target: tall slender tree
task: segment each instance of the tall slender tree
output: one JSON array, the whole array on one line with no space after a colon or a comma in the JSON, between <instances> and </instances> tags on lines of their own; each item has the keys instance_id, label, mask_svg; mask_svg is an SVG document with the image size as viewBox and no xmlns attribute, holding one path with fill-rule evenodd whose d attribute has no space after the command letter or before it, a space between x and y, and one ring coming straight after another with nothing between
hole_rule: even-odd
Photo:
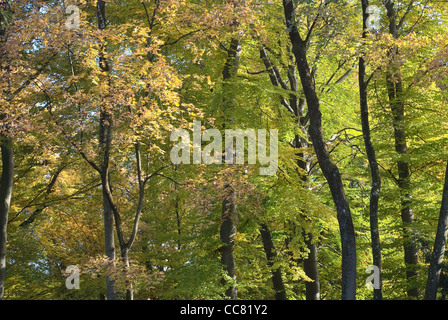
<instances>
[{"instance_id":1,"label":"tall slender tree","mask_svg":"<svg viewBox=\"0 0 448 320\"><path fill-rule=\"evenodd\" d=\"M277 256L277 252L273 242L272 236L266 224L262 223L260 226L260 235L261 235L265 253L268 261L268 265L271 269L273 287L275 292L275 296L276 300L287 300L286 291L284 283L282 276L282 269L279 267L272 269L275 262Z\"/></svg>"},{"instance_id":2,"label":"tall slender tree","mask_svg":"<svg viewBox=\"0 0 448 320\"><path fill-rule=\"evenodd\" d=\"M13 142L10 130L10 123L11 119L8 119L8 114L4 110L0 115L0 146L2 158L2 170L0 184L0 300L4 298L4 285L6 277L6 265L7 261L6 257L8 217L10 208L14 179L14 161ZM1 56L5 58L6 29L12 21L6 21L7 14L11 12L7 2L1 2L0 7L2 14L0 18L0 46ZM11 103L11 94L10 89L8 86L2 93L4 100L7 104ZM9 68L7 62L3 61L1 69ZM2 72L2 75L6 73Z\"/></svg>"},{"instance_id":3,"label":"tall slender tree","mask_svg":"<svg viewBox=\"0 0 448 320\"><path fill-rule=\"evenodd\" d=\"M360 112L364 143L371 173L372 182L371 186L369 210L370 222L371 244L372 250L373 264L379 268L380 274L379 288L374 288L374 299L378 300L382 299L382 270L381 247L378 217L378 207L381 185L381 178L379 170L379 166L376 157L376 153L372 142L369 118L368 95L368 89L367 91L368 81L366 78L366 62L362 53L359 58L359 75ZM364 40L367 36L367 22L369 18L369 11L368 13L369 4L369 0L361 0L363 23L363 28L362 37Z\"/></svg>"},{"instance_id":4,"label":"tall slender tree","mask_svg":"<svg viewBox=\"0 0 448 320\"><path fill-rule=\"evenodd\" d=\"M415 234L413 230L414 214L412 207L411 182L409 162L405 157L408 152L406 132L405 109L405 96L403 90L403 82L400 70L395 61L391 61L389 70L386 73L386 78L390 109L392 113L393 119L395 150L400 157L396 163L398 171L398 186L400 190L401 216L403 226L404 252L404 259L406 266L406 274L408 285L407 294L411 297L417 298L420 294L415 282L418 275L416 268L418 264L418 252L415 239ZM389 21L389 32L395 40L400 37L399 30L403 24L397 22L397 16L393 1L387 0L384 3ZM392 47L394 57L398 52L398 48ZM404 21L404 15L400 21ZM412 0L409 5L412 6Z\"/></svg>"},{"instance_id":5,"label":"tall slender tree","mask_svg":"<svg viewBox=\"0 0 448 320\"><path fill-rule=\"evenodd\" d=\"M440 279L442 264L445 253L446 244L448 232L448 163L447 161L444 186L443 185L442 201L439 215L438 224L429 266L424 299L427 300L435 300L440 281Z\"/></svg>"},{"instance_id":6,"label":"tall slender tree","mask_svg":"<svg viewBox=\"0 0 448 320\"><path fill-rule=\"evenodd\" d=\"M319 13L315 16L313 25L304 39L298 31L296 19L297 13L294 6L294 2L290 0L283 0L283 5L286 23L288 30L293 52L297 66L308 108L308 112L310 120L309 133L320 167L329 185L334 203L336 208L342 244L342 299L352 300L356 299L356 244L353 223L350 209L338 167L331 161L329 152L323 135L322 126L322 115L320 109L320 104L313 79L308 62L307 49L313 29L319 18Z\"/></svg>"},{"instance_id":7,"label":"tall slender tree","mask_svg":"<svg viewBox=\"0 0 448 320\"><path fill-rule=\"evenodd\" d=\"M112 140L113 121L112 111L108 109L108 106L101 106L99 125L99 146L101 163L99 172L101 177L103 200L103 205L105 240L106 255L111 261L115 261L114 221L113 204L110 200L110 176L109 172L110 164L110 152ZM98 29L103 31L106 27L106 12L105 14L106 3L102 0L97 0L97 9ZM99 67L103 73L107 74L110 71L108 62L104 51L101 51L99 59ZM108 300L112 300L116 299L116 294L113 280L107 278L107 291L106 295ZM102 45L102 50L106 50L105 49Z\"/></svg>"},{"instance_id":8,"label":"tall slender tree","mask_svg":"<svg viewBox=\"0 0 448 320\"><path fill-rule=\"evenodd\" d=\"M13 186L14 178L14 158L12 140L10 136L8 136L8 130L4 125L0 137L0 142L2 158L2 169L0 191L0 299L3 299L4 295L4 285L6 277L6 256L7 234L8 217L10 206Z\"/></svg>"},{"instance_id":9,"label":"tall slender tree","mask_svg":"<svg viewBox=\"0 0 448 320\"><path fill-rule=\"evenodd\" d=\"M226 291L226 295L233 300L237 300L236 271L235 259L234 255L235 239L237 231L238 219L237 202L237 193L229 183L224 186L225 191L222 203L222 220L220 228L220 236L223 243L221 249L221 261L228 276L234 283L230 285ZM232 38L227 52L227 59L222 73L224 84L223 114L226 118L224 121L224 129L232 126L234 121L229 115L233 113L235 108L235 103L232 91L228 90L231 82L237 74L240 64L242 43L240 39Z\"/></svg>"}]
</instances>

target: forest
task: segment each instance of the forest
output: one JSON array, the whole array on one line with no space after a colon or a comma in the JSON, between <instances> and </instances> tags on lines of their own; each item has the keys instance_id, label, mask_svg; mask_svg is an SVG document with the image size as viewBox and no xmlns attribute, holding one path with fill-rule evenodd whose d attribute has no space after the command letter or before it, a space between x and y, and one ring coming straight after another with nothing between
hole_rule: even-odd
<instances>
[{"instance_id":1,"label":"forest","mask_svg":"<svg viewBox=\"0 0 448 320\"><path fill-rule=\"evenodd\" d=\"M448 130L448 4L441 0L0 0L0 300L445 300L448 293Z\"/></svg>"}]
</instances>

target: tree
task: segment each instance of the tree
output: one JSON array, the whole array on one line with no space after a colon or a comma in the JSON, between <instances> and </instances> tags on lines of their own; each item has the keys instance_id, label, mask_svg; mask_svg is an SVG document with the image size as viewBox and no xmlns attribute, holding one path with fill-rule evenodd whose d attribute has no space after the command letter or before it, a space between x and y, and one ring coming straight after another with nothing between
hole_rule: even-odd
<instances>
[{"instance_id":1,"label":"tree","mask_svg":"<svg viewBox=\"0 0 448 320\"><path fill-rule=\"evenodd\" d=\"M407 266L407 279L412 282L413 278L417 277L418 273L415 268L418 264L418 255L412 228L412 224L414 220L414 216L411 205L411 193L409 163L405 160L397 160L398 176L398 184L401 191L401 217L403 222L404 242L404 259ZM405 117L404 106L403 85L399 70L396 66L391 66L386 75L389 100L391 111L393 115L394 122L393 122L396 152L402 155L407 155L407 147L405 125ZM389 0L384 3L387 10L387 14L389 21L389 32L395 38L399 37L398 30L400 26L397 22L396 14L393 2ZM411 286L407 291L409 296L418 297L419 293L417 288ZM395 55L397 49L393 48ZM410 6L413 6L411 1Z\"/></svg>"},{"instance_id":2,"label":"tree","mask_svg":"<svg viewBox=\"0 0 448 320\"><path fill-rule=\"evenodd\" d=\"M151 162L147 161L147 170L143 171L141 149L145 145L148 154L156 148L161 130L171 126L167 121L153 120L157 113L160 117L177 112L179 105L177 93L179 82L173 70L167 65L163 56L157 53L160 43L153 31L147 33L147 27L139 26L136 32L129 35L125 32L122 39L117 39L113 32L129 26L120 24L116 16L106 18L106 2L97 0L95 8L98 32L93 31L93 25L85 23L92 37L87 57L80 61L78 57L71 59L73 47L79 50L84 44L76 35L76 30L72 31L68 46L69 66L71 73L66 79L68 86L75 89L67 93L70 102L57 109L58 115L50 104L56 104L56 98L46 92L49 114L54 123L61 131L67 142L100 176L103 195L102 202L105 233L105 246L106 254L111 264L115 264L115 233L118 240L122 264L118 263L116 269L123 265L125 270L129 269L129 252L135 241L143 208L146 184L153 177L159 175L168 165L155 161L156 168L150 168ZM119 185L128 184L132 194L126 196L133 198L132 193L136 190L137 200L130 207L128 202L116 200L113 184ZM110 172L118 168L135 171L135 180L131 178L127 180ZM114 281L111 277L107 282L107 299L116 299L117 295L114 286ZM80 114L81 119L69 112L73 101L76 107L84 106ZM147 22L151 28L160 8L157 2L154 6L153 20L142 21L142 25ZM129 239L125 238L124 218L131 224ZM129 280L126 290L127 299L133 299L132 285ZM128 69L131 65L140 71L124 76L122 72ZM121 211L130 212L134 205L135 215L130 220ZM98 131L93 129L94 124L92 114L98 116ZM144 15L147 11L145 4L139 3L140 14ZM141 137L145 130L149 130L151 137L144 141ZM130 50L136 59L131 63L128 59L130 54L125 50ZM93 142L96 138L98 142L98 150L86 141ZM96 98L88 103L83 100L93 94ZM98 68L93 68L91 60L98 60ZM83 123L80 129L72 125L77 122ZM119 156L116 151L121 149L125 152ZM83 68L90 69L91 74L86 74ZM124 162L117 164L117 156ZM106 21L117 22L114 26ZM168 75L168 84L163 83ZM92 7L87 7L86 12L90 11ZM124 92L118 88L127 88ZM71 86L72 80L77 85ZM125 113L130 117L122 117ZM79 56L81 51L75 53Z\"/></svg>"},{"instance_id":3,"label":"tree","mask_svg":"<svg viewBox=\"0 0 448 320\"><path fill-rule=\"evenodd\" d=\"M445 251L448 229L448 175L445 173L445 181L443 189L442 200L439 216L436 235L434 242L434 246L432 251L430 263L428 273L427 284L426 282L425 300L435 300L436 298L437 290L439 285L442 263ZM448 171L448 162L447 164L447 173Z\"/></svg>"},{"instance_id":4,"label":"tree","mask_svg":"<svg viewBox=\"0 0 448 320\"><path fill-rule=\"evenodd\" d=\"M14 176L14 158L12 146L12 139L7 136L7 131L2 133L1 138L2 166L2 171L0 193L0 199L1 203L0 212L0 285L0 299L3 299L4 295L4 284L6 276L6 255L7 233L8 216L13 186Z\"/></svg>"},{"instance_id":5,"label":"tree","mask_svg":"<svg viewBox=\"0 0 448 320\"><path fill-rule=\"evenodd\" d=\"M235 259L233 254L235 237L237 232L238 216L236 201L237 194L230 185L225 185L225 197L222 203L222 221L220 231L220 236L223 243L221 250L221 261L228 276L232 281L236 281L236 275ZM235 77L238 71L240 60L240 55L242 43L239 39L232 38L227 52L228 55L225 66L223 70L224 92L226 89L226 82L231 81L233 77ZM229 112L228 109L235 109L234 103L231 94L223 100L223 112L226 118ZM237 299L237 286L234 284L227 289L226 294L230 299L235 300ZM229 129L232 125L233 119L227 118L224 123L224 128Z\"/></svg>"},{"instance_id":6,"label":"tree","mask_svg":"<svg viewBox=\"0 0 448 320\"><path fill-rule=\"evenodd\" d=\"M285 14L285 18L296 62L305 96L307 103L310 122L310 127L309 132L319 163L320 167L326 178L329 184L334 202L337 211L342 243L342 299L355 299L356 295L356 247L354 230L349 205L345 193L338 167L331 161L325 140L323 138L320 107L313 80L308 63L307 54L307 46L310 39L313 28L319 17L319 12L315 17L313 25L304 39L300 36L295 20L295 9L292 1L284 0L283 5Z\"/></svg>"},{"instance_id":7,"label":"tree","mask_svg":"<svg viewBox=\"0 0 448 320\"><path fill-rule=\"evenodd\" d=\"M362 54L359 58L359 71L358 75L359 79L360 108L361 114L361 121L366 152L371 172L372 182L370 197L370 227L372 248L373 264L379 268L380 274L380 279L379 288L374 288L374 299L382 299L382 285L381 272L382 268L381 255L381 247L379 231L378 214L378 204L380 195L381 183L381 178L379 170L379 166L376 157L376 153L372 143L369 120L368 97L367 87L368 85L368 79L366 79L366 63ZM369 4L369 0L362 0L363 31L362 36L365 40L367 33L367 22L369 18L369 11L368 13Z\"/></svg>"},{"instance_id":8,"label":"tree","mask_svg":"<svg viewBox=\"0 0 448 320\"><path fill-rule=\"evenodd\" d=\"M11 125L7 123L7 115L4 110L0 115L0 120L2 121L2 125L0 129L0 143L2 158L2 171L0 183L0 299L4 299L4 285L6 277L6 255L7 233L8 216L10 207L14 178L14 157L12 139L8 127ZM6 40L6 29L11 22L6 20L5 17L8 17L11 13L7 3L2 3L0 7L2 15L0 34L2 46L3 47ZM3 91L2 95L6 95L5 103L10 103L10 93L7 89ZM5 53L3 52L2 56L5 57ZM4 52L4 47L0 49Z\"/></svg>"},{"instance_id":9,"label":"tree","mask_svg":"<svg viewBox=\"0 0 448 320\"><path fill-rule=\"evenodd\" d=\"M276 250L273 243L271 234L265 224L260 225L260 232L262 239L264 248L268 261L268 265L272 268L277 255ZM277 268L272 270L272 279L273 285L275 292L275 296L277 300L287 300L286 296L286 292L284 284L282 277L282 272L281 268Z\"/></svg>"}]
</instances>

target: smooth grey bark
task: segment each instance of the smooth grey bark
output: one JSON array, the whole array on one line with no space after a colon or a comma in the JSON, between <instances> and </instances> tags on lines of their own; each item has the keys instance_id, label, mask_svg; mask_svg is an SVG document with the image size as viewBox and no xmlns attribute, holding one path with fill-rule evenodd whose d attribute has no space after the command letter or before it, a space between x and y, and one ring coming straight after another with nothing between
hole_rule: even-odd
<instances>
[{"instance_id":1,"label":"smooth grey bark","mask_svg":"<svg viewBox=\"0 0 448 320\"><path fill-rule=\"evenodd\" d=\"M226 296L232 300L237 300L236 273L236 268L234 254L234 238L237 232L238 214L236 201L237 197L236 193L230 185L226 184L224 187L224 198L222 202L222 222L220 228L220 237L223 244L220 249L221 257L221 262L227 275L234 282L226 289ZM227 96L226 87L228 81L235 77L238 71L240 60L242 43L239 39L231 38L230 45L227 51L227 59L222 73L224 84L224 90L223 109L225 117L223 127L232 127L233 119L229 115L235 108L232 95ZM223 283L227 282L224 278Z\"/></svg>"},{"instance_id":2,"label":"smooth grey bark","mask_svg":"<svg viewBox=\"0 0 448 320\"><path fill-rule=\"evenodd\" d=\"M103 200L103 210L104 232L104 237L105 251L106 255L111 262L115 261L116 257L115 249L114 230L114 219L112 209L108 200L104 186L102 190ZM117 297L114 286L116 282L106 275L106 296L107 300L116 300Z\"/></svg>"},{"instance_id":3,"label":"smooth grey bark","mask_svg":"<svg viewBox=\"0 0 448 320\"><path fill-rule=\"evenodd\" d=\"M308 112L310 121L309 132L312 143L321 169L328 183L336 209L341 239L342 253L342 291L341 298L344 300L352 300L356 299L356 245L354 229L349 204L345 194L344 188L338 167L331 161L328 149L323 135L320 104L308 63L307 54L307 46L312 30L310 30L306 38L302 39L295 23L295 12L293 1L289 0L283 0L283 4L285 17L293 52L296 62L308 108Z\"/></svg>"},{"instance_id":4,"label":"smooth grey bark","mask_svg":"<svg viewBox=\"0 0 448 320\"><path fill-rule=\"evenodd\" d=\"M430 265L428 270L428 274L424 299L427 300L436 300L437 291L439 284L443 259L445 252L448 230L448 162L447 162L445 175L445 179L442 196L442 201L439 216L438 223L434 245L430 260Z\"/></svg>"},{"instance_id":5,"label":"smooth grey bark","mask_svg":"<svg viewBox=\"0 0 448 320\"><path fill-rule=\"evenodd\" d=\"M119 244L121 258L125 268L124 273L129 267L129 252L135 240L139 221L143 208L144 189L145 183L149 180L142 177L140 150L138 142L134 145L137 164L137 169L139 194L135 218L132 232L128 241L124 241L124 234L122 228L121 217L112 193L109 174L110 154L112 139L112 130L114 122L113 114L106 108L101 107L100 116L100 126L99 145L101 164L99 168L101 177L103 194L103 203L105 236L106 254L111 261L115 261L114 228L114 224ZM103 31L106 27L105 0L97 0L97 9L98 29ZM103 51L105 49L102 45L99 60L99 67L105 74L111 70L108 61L105 57ZM107 300L116 300L116 294L113 288L114 283L111 279L107 279ZM128 288L126 291L126 300L133 300L133 293L132 284L128 282Z\"/></svg>"},{"instance_id":6,"label":"smooth grey bark","mask_svg":"<svg viewBox=\"0 0 448 320\"><path fill-rule=\"evenodd\" d=\"M108 196L108 192L110 187L109 176L109 166L110 150L112 138L112 127L113 121L112 114L101 106L100 114L99 129L99 156L101 163L99 167L99 171L101 178L102 185L103 207L104 230L105 248L106 256L110 259L111 263L114 263L116 256L115 252L114 231L114 215L112 205ZM97 0L97 11L98 29L103 31L106 27L105 4L103 0ZM106 296L107 300L116 300L117 296L114 286L114 282L108 275L106 278ZM99 66L102 72L109 72L109 67L107 61L102 52L100 52L99 61ZM100 50L104 50L103 46Z\"/></svg>"},{"instance_id":7,"label":"smooth grey bark","mask_svg":"<svg viewBox=\"0 0 448 320\"><path fill-rule=\"evenodd\" d=\"M315 242L311 233L303 233L304 242L309 252L307 257L303 261L304 273L313 281L307 281L305 284L305 292L306 300L320 300L320 285L317 256L317 247ZM298 124L302 129L303 133L308 137L308 130L307 126L308 120L304 113L305 99L297 99L296 95L289 100L297 118ZM309 173L311 161L304 152L299 152L297 163L299 168L304 172L300 174L300 179L302 180L306 187L309 187ZM291 84L291 89L297 92L297 80L295 74L294 66L289 66L288 77ZM309 147L307 139L299 135L296 135L294 141L295 147L299 149L305 149Z\"/></svg>"},{"instance_id":8,"label":"smooth grey bark","mask_svg":"<svg viewBox=\"0 0 448 320\"><path fill-rule=\"evenodd\" d=\"M367 93L367 89L368 83L366 79L366 64L363 54L359 58L359 72L358 76L359 82L360 106L360 112L363 135L364 143L369 164L372 179L370 197L369 210L370 224L371 244L373 264L379 268L380 274L379 288L373 290L373 296L374 300L382 300L382 267L381 246L378 219L378 205L381 187L381 178L376 157L376 153L372 143L369 119L369 113ZM362 37L367 38L367 20L369 16L367 9L369 6L369 0L361 0L363 21L363 30Z\"/></svg>"},{"instance_id":9,"label":"smooth grey bark","mask_svg":"<svg viewBox=\"0 0 448 320\"><path fill-rule=\"evenodd\" d=\"M419 292L415 281L418 276L418 272L416 268L418 265L418 252L415 239L415 233L413 229L414 216L412 208L412 201L409 164L407 160L400 159L396 162L398 171L398 186L400 190L401 217L402 221L403 237L404 259L406 267L406 278L408 283L407 294L410 297L418 298ZM405 123L405 114L402 77L398 66L391 66L386 75L387 88L390 107L393 118L395 149L398 155L402 156L408 154L407 145ZM396 24L396 14L393 1L387 0L384 4L386 8L389 21L389 33L395 38L399 38L399 25ZM392 48L395 52L399 49Z\"/></svg>"},{"instance_id":10,"label":"smooth grey bark","mask_svg":"<svg viewBox=\"0 0 448 320\"><path fill-rule=\"evenodd\" d=\"M122 226L121 215L112 194L109 182L108 173L108 169L99 170L102 179L103 193L103 205L104 209L112 213L112 221L109 216L107 222L112 224L112 229L114 224L119 244L121 258L124 265L124 273L129 269L129 252L135 241L138 230L138 227L141 215L143 211L143 205L145 186L148 181L165 167L163 167L152 174L145 177L143 177L143 173L141 167L141 159L139 143L137 141L134 145L135 151L135 156L137 164L137 176L139 195L135 214L134 218L132 231L127 242L125 238ZM132 284L127 280L128 287L126 291L126 300L133 300L133 291ZM112 230L112 233L108 233L109 236L114 234ZM105 158L103 164L107 162ZM109 240L112 241L113 238Z\"/></svg>"},{"instance_id":11,"label":"smooth grey bark","mask_svg":"<svg viewBox=\"0 0 448 320\"><path fill-rule=\"evenodd\" d=\"M303 260L304 273L313 281L307 281L305 284L306 291L305 292L306 300L320 300L320 284L318 268L317 257L317 248L316 244L313 240L313 235L309 234L304 237L306 246L309 251L307 258Z\"/></svg>"},{"instance_id":12,"label":"smooth grey bark","mask_svg":"<svg viewBox=\"0 0 448 320\"><path fill-rule=\"evenodd\" d=\"M7 123L3 123L7 118L7 114L0 114L0 120L2 123L0 137L0 148L2 156L2 170L0 184L0 300L4 300L4 286L6 278L6 267L7 261L6 257L7 241L7 229L9 212L13 188L14 178L14 164L13 141L9 134L9 126ZM0 17L0 21L3 27L0 30L0 41L2 45L6 42L6 36L7 27L13 22L9 21L5 21L4 17ZM10 13L10 8L8 2L2 2L0 5L0 9L6 13ZM6 97L5 101L11 102L11 96L10 87L1 93ZM9 69L9 65L7 63L3 68Z\"/></svg>"},{"instance_id":13,"label":"smooth grey bark","mask_svg":"<svg viewBox=\"0 0 448 320\"><path fill-rule=\"evenodd\" d=\"M13 187L14 175L14 157L11 138L2 133L0 136L0 142L2 158L2 169L0 191L0 300L4 299L4 285L6 278L6 263L7 227L11 199Z\"/></svg>"},{"instance_id":14,"label":"smooth grey bark","mask_svg":"<svg viewBox=\"0 0 448 320\"><path fill-rule=\"evenodd\" d=\"M271 269L271 278L273 283L273 287L275 292L275 296L276 300L287 300L286 292L282 276L282 271L280 267L273 269L272 268L275 262L277 256L277 252L273 242L271 233L269 229L266 224L262 223L259 229L262 239L264 249L267 259L269 268Z\"/></svg>"}]
</instances>

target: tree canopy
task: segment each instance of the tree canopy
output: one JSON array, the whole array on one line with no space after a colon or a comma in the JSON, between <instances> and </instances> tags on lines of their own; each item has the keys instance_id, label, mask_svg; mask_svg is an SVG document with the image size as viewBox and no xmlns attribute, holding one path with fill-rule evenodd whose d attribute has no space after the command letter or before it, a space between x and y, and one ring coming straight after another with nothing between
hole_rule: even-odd
<instances>
[{"instance_id":1,"label":"tree canopy","mask_svg":"<svg viewBox=\"0 0 448 320\"><path fill-rule=\"evenodd\" d=\"M448 289L448 269L445 251L448 217L447 150L448 146L447 7L443 1L337 0L80 0L8 0L0 3L0 137L1 148L0 225L0 298L12 300L183 299L331 300L336 299L445 299ZM228 132L243 132L244 153L230 154ZM80 289L67 288L68 266L77 266L80 271ZM367 284L371 265L378 275L374 290ZM187 156L188 161L173 162L173 154Z\"/></svg>"}]
</instances>

